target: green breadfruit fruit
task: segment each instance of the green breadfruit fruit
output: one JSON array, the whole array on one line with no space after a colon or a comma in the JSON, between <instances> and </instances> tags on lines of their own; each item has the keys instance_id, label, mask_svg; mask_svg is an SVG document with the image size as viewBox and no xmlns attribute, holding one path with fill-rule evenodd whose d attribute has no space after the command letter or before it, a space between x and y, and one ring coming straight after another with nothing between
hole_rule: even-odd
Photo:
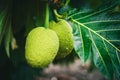
<instances>
[{"instance_id":1,"label":"green breadfruit fruit","mask_svg":"<svg viewBox=\"0 0 120 80\"><path fill-rule=\"evenodd\" d=\"M72 29L70 25L67 21L63 20L60 20L60 21L56 23L55 21L51 21L49 25L49 28L53 30L57 33L59 40L59 45L60 43L59 49L57 54L56 59L64 58L65 57L72 51L73 47L73 38Z\"/></svg>"},{"instance_id":2,"label":"green breadfruit fruit","mask_svg":"<svg viewBox=\"0 0 120 80\"><path fill-rule=\"evenodd\" d=\"M25 56L27 63L31 65L32 67L41 68L45 67L52 62L57 54L59 47L59 40L57 35L53 30L42 28L44 27L38 27L34 29L28 34L26 41L25 50Z\"/></svg>"}]
</instances>

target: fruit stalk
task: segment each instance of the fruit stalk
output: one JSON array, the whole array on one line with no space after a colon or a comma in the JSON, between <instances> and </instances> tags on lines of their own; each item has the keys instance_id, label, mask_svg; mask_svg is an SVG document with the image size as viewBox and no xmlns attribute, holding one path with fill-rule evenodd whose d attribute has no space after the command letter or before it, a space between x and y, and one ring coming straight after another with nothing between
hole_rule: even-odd
<instances>
[{"instance_id":1,"label":"fruit stalk","mask_svg":"<svg viewBox=\"0 0 120 80\"><path fill-rule=\"evenodd\" d=\"M46 5L46 10L45 14L46 12L45 19L45 26L44 24L45 28L48 28L49 24L49 5L47 0Z\"/></svg>"},{"instance_id":2,"label":"fruit stalk","mask_svg":"<svg viewBox=\"0 0 120 80\"><path fill-rule=\"evenodd\" d=\"M55 17L56 22L59 22L60 19L62 19L62 15L58 14L56 9L53 9L53 10Z\"/></svg>"}]
</instances>

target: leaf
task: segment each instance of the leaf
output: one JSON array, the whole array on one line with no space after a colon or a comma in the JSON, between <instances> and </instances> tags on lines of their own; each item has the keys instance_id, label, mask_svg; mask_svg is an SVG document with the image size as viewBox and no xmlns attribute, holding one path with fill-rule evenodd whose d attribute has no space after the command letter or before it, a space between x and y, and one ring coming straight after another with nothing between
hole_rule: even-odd
<instances>
[{"instance_id":1,"label":"leaf","mask_svg":"<svg viewBox=\"0 0 120 80\"><path fill-rule=\"evenodd\" d=\"M80 8L79 12L77 8L76 12L73 13L75 14L69 14L71 15L68 14L69 17L67 18L72 18L80 22L88 22L94 20L94 17L98 19L101 17L95 17L98 16L100 13L100 16L102 12L104 14L115 7L118 3L118 1L112 1L114 2L109 1L111 2L104 2L104 4L99 7L99 8L94 10L94 9L89 8L91 7L82 6L85 8L81 10L81 8ZM111 6L108 6L109 5Z\"/></svg>"},{"instance_id":2,"label":"leaf","mask_svg":"<svg viewBox=\"0 0 120 80\"><path fill-rule=\"evenodd\" d=\"M115 34L120 34L120 15L116 14L112 14L111 17L107 16L107 13L106 15L100 16L99 15L99 20L93 21L91 21L83 23L84 25L89 26L89 28L93 29L95 31L99 34L101 35L109 41L118 47L120 47L120 36ZM117 18L114 18L115 17Z\"/></svg>"},{"instance_id":3,"label":"leaf","mask_svg":"<svg viewBox=\"0 0 120 80\"><path fill-rule=\"evenodd\" d=\"M2 4L2 5L0 5L0 46L1 46L1 42L2 42L2 40L4 40L4 43L5 43L4 46L5 46L6 53L8 57L10 56L10 53L9 53L9 47L11 47L9 46L10 45L10 39L11 39L11 4L13 4L11 3L12 2L11 0L10 1L8 0L2 1L0 4ZM10 2L8 3L8 1ZM4 5L3 5L4 4Z\"/></svg>"},{"instance_id":4,"label":"leaf","mask_svg":"<svg viewBox=\"0 0 120 80\"><path fill-rule=\"evenodd\" d=\"M4 37L4 39L5 49L8 57L10 57L10 44L13 36L12 33L11 24L10 19L8 19L6 25L8 27L6 31L6 33Z\"/></svg>"},{"instance_id":5,"label":"leaf","mask_svg":"<svg viewBox=\"0 0 120 80\"><path fill-rule=\"evenodd\" d=\"M113 71L115 67L116 71L114 72L120 73L119 70L120 72L120 67L119 69L120 63L120 57L118 53L115 52L120 52L120 50L107 40L103 37L97 33L93 30L89 28L81 23L76 21L77 20L74 20L72 21L80 25L79 27L83 28L83 30L88 30L87 32L90 37L85 39L89 40L89 38L92 42L92 46L93 56L94 62L96 66L103 74L107 76L108 79L112 79L110 78L114 75ZM82 54L84 54L83 52ZM85 54L84 56L86 56Z\"/></svg>"},{"instance_id":6,"label":"leaf","mask_svg":"<svg viewBox=\"0 0 120 80\"><path fill-rule=\"evenodd\" d=\"M99 37L94 34L90 32L91 37L93 45L92 44L93 56L94 62L95 64L99 69L108 79L112 79L113 75L113 66L110 64L112 63L109 55L107 52L107 50L105 48L107 47L103 46L101 48L101 45L104 45L104 40L103 42L100 38L99 40L100 37Z\"/></svg>"},{"instance_id":7,"label":"leaf","mask_svg":"<svg viewBox=\"0 0 120 80\"><path fill-rule=\"evenodd\" d=\"M0 47L1 45L1 44L4 34L6 30L6 27L4 27L5 22L6 18L6 8L5 10L0 12Z\"/></svg>"},{"instance_id":8,"label":"leaf","mask_svg":"<svg viewBox=\"0 0 120 80\"><path fill-rule=\"evenodd\" d=\"M71 12L68 12L68 19L70 18L73 23L73 33L74 37L75 49L78 55L82 61L83 63L89 58L88 55L88 54L85 53L85 51L90 51L88 52L90 56L91 54L95 65L106 77L109 80L115 79L118 80L120 79L120 42L120 36L117 34L120 34L120 21L119 8L117 11L116 8L119 4L118 0L112 0L110 1L104 3L106 4L104 4L97 9L90 9L89 7L85 7L85 8L81 10L81 7L79 10L74 8L72 12L72 9ZM88 45L90 46L85 46ZM86 56L87 58L85 58Z\"/></svg>"},{"instance_id":9,"label":"leaf","mask_svg":"<svg viewBox=\"0 0 120 80\"><path fill-rule=\"evenodd\" d=\"M1 11L0 14L0 24L1 28L0 26L0 33L2 30L2 23L4 16L5 12L3 11Z\"/></svg>"},{"instance_id":10,"label":"leaf","mask_svg":"<svg viewBox=\"0 0 120 80\"><path fill-rule=\"evenodd\" d=\"M89 35L87 34L88 30L86 30L80 27L77 27L80 25L74 24L73 25L74 27L73 28L74 42L75 51L76 51L79 57L80 57L83 64L88 60L91 49L90 46L91 48L91 41L89 39Z\"/></svg>"}]
</instances>

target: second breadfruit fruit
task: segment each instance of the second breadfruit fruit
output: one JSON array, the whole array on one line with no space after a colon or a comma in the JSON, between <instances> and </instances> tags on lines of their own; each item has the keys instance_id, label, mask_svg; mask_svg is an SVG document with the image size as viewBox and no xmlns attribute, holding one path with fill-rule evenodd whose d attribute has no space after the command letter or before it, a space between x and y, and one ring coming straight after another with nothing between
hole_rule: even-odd
<instances>
[{"instance_id":1,"label":"second breadfruit fruit","mask_svg":"<svg viewBox=\"0 0 120 80\"><path fill-rule=\"evenodd\" d=\"M42 28L44 27L38 27L36 28L31 31L30 32L27 37L26 41L25 50L25 57L28 63L29 64L33 67L38 68L42 68L48 66L48 64L50 64L54 59L57 54L59 47L59 40L57 35L53 30Z\"/></svg>"},{"instance_id":2,"label":"second breadfruit fruit","mask_svg":"<svg viewBox=\"0 0 120 80\"><path fill-rule=\"evenodd\" d=\"M73 38L72 29L70 25L67 21L63 20L60 20L60 21L56 23L55 21L51 21L49 25L49 28L53 30L57 33L59 40L59 44L60 44L58 53L57 54L56 59L59 59L64 58L72 51L73 47Z\"/></svg>"}]
</instances>

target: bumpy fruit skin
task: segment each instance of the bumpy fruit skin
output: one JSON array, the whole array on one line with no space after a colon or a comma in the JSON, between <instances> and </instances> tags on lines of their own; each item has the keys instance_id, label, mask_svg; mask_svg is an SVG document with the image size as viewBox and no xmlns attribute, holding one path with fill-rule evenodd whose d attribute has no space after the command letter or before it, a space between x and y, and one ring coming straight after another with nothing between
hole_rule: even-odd
<instances>
[{"instance_id":1,"label":"bumpy fruit skin","mask_svg":"<svg viewBox=\"0 0 120 80\"><path fill-rule=\"evenodd\" d=\"M60 21L56 23L55 21L51 21L49 25L49 28L53 30L57 33L59 40L59 44L60 44L58 53L57 54L56 59L60 59L66 57L72 50L74 45L73 44L73 38L72 29L70 25L67 21L63 20Z\"/></svg>"},{"instance_id":2,"label":"bumpy fruit skin","mask_svg":"<svg viewBox=\"0 0 120 80\"><path fill-rule=\"evenodd\" d=\"M44 27L38 27L34 29L28 34L26 41L25 50L25 56L26 60L32 67L41 68L45 67L52 62L57 54L59 47L59 40L57 35L53 30L42 28Z\"/></svg>"}]
</instances>

